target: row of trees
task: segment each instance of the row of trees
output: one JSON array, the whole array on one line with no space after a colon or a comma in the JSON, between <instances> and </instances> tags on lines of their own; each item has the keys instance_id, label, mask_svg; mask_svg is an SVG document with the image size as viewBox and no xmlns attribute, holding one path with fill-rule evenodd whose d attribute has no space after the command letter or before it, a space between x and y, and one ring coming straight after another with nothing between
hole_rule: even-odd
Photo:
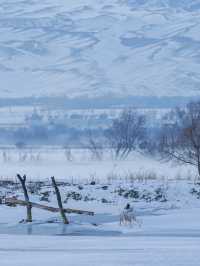
<instances>
[{"instance_id":1,"label":"row of trees","mask_svg":"<svg viewBox=\"0 0 200 266\"><path fill-rule=\"evenodd\" d=\"M161 125L153 128L149 126L147 117L135 109L129 109L122 111L118 118L114 119L109 127L109 128L96 131L93 129L92 131L88 130L84 133L83 140L81 144L87 146L95 159L100 159L104 148L111 148L115 153L116 158L125 159L133 150L138 150L152 154L169 160L173 159L181 163L192 165L196 167L200 177L200 102L192 102L183 108L177 108L168 113L163 119ZM71 141L69 140L64 148L67 160L71 160L71 152L70 147ZM24 149L24 142L19 142L15 144L19 151ZM20 158L25 159L24 155L20 153ZM7 160L6 154L3 154L5 160Z\"/></svg>"},{"instance_id":2,"label":"row of trees","mask_svg":"<svg viewBox=\"0 0 200 266\"><path fill-rule=\"evenodd\" d=\"M193 165L193 166L197 167L198 173L200 177L200 102L193 102L188 104L185 108L178 108L171 112L171 122L163 126L162 131L160 137L160 150L161 154L170 159L174 159L181 163Z\"/></svg>"},{"instance_id":3,"label":"row of trees","mask_svg":"<svg viewBox=\"0 0 200 266\"><path fill-rule=\"evenodd\" d=\"M200 177L200 102L191 102L184 108L177 108L166 115L163 119L163 123L154 135L150 134L150 130L147 126L147 122L145 116L137 112L137 110L131 109L123 111L119 117L113 121L111 127L107 130L106 135L109 144L115 151L117 157L125 158L127 156L134 150L138 149L156 154L163 158L173 159L181 163L193 165L196 166Z\"/></svg>"},{"instance_id":4,"label":"row of trees","mask_svg":"<svg viewBox=\"0 0 200 266\"><path fill-rule=\"evenodd\" d=\"M146 137L146 119L144 115L139 114L137 110L133 109L127 109L129 110L125 110L120 114L119 118L113 120L111 127L107 130L106 135L109 144L111 148L115 150L116 157L126 158L132 151L140 148Z\"/></svg>"}]
</instances>

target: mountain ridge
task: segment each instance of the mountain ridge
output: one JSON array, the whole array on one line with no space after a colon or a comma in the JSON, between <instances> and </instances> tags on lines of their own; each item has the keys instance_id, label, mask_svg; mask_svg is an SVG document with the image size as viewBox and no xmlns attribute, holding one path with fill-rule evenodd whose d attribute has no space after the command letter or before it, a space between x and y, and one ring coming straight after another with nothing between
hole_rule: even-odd
<instances>
[{"instance_id":1,"label":"mountain ridge","mask_svg":"<svg viewBox=\"0 0 200 266\"><path fill-rule=\"evenodd\" d=\"M163 97L167 96L174 97L180 96L185 97L200 96L200 74L199 70L200 56L200 37L199 32L200 16L200 1L191 1L153 0L123 0L99 1L83 0L71 1L57 0L53 2L49 0L41 2L37 0L26 1L16 0L7 1L2 0L0 11L0 32L1 36L0 45L0 81L0 98L33 97L58 97L63 95L70 98L83 97L100 97L111 94L120 97L125 97L129 95L145 97Z\"/></svg>"}]
</instances>

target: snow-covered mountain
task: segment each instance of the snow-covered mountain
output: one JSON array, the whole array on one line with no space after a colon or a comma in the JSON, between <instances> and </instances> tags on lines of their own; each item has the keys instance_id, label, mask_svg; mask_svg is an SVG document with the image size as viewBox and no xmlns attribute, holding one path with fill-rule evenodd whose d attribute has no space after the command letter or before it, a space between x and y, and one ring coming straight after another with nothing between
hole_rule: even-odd
<instances>
[{"instance_id":1,"label":"snow-covered mountain","mask_svg":"<svg viewBox=\"0 0 200 266\"><path fill-rule=\"evenodd\" d=\"M133 95L144 96L189 96L200 95L200 0L194 0L66 0L1 0L0 7L0 97L55 96L79 97L83 96L92 97L110 94L121 96Z\"/></svg>"}]
</instances>

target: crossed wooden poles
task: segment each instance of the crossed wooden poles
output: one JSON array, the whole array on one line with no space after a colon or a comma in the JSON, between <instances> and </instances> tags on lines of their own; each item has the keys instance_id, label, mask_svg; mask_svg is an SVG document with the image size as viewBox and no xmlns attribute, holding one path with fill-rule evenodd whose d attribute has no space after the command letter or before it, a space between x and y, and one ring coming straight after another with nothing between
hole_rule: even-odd
<instances>
[{"instance_id":1,"label":"crossed wooden poles","mask_svg":"<svg viewBox=\"0 0 200 266\"><path fill-rule=\"evenodd\" d=\"M94 212L67 208L63 208L62 200L60 192L57 184L54 177L51 177L52 185L55 191L58 204L58 208L47 206L41 204L35 203L30 201L27 188L26 185L26 179L27 181L26 175L22 176L18 174L17 173L17 177L20 182L21 183L24 195L24 200L20 200L16 198L5 198L2 202L1 200L0 204L5 204L9 206L19 205L24 206L26 206L27 214L26 222L32 222L32 209L33 207L52 212L60 212L61 217L64 224L69 224L69 221L67 217L66 218L66 213L73 213L77 214L94 215Z\"/></svg>"}]
</instances>

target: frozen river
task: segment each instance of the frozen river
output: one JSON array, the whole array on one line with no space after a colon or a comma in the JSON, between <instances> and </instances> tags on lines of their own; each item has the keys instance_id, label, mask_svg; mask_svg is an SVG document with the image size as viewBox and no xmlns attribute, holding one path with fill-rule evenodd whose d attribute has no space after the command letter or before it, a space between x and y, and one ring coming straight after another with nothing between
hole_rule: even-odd
<instances>
[{"instance_id":1,"label":"frozen river","mask_svg":"<svg viewBox=\"0 0 200 266\"><path fill-rule=\"evenodd\" d=\"M134 266L195 266L199 265L200 257L200 238L198 237L193 238L181 237L78 237L34 236L16 236L0 235L0 257L2 266L40 266L38 265L47 266L63 265L74 266L80 265L95 266Z\"/></svg>"}]
</instances>

